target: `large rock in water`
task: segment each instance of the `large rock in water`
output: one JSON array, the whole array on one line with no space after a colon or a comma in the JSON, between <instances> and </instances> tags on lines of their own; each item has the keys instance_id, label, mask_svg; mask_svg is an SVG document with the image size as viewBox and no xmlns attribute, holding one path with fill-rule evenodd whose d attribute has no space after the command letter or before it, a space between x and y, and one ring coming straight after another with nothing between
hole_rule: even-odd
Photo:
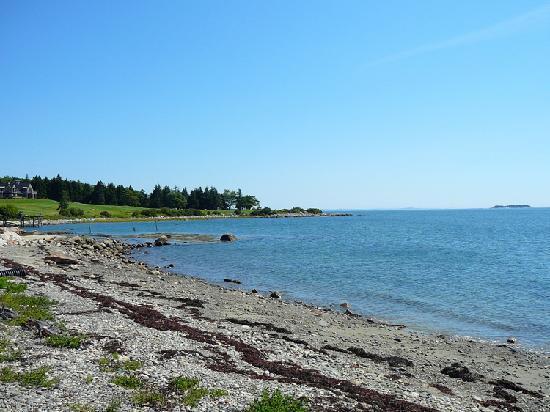
<instances>
[{"instance_id":1,"label":"large rock in water","mask_svg":"<svg viewBox=\"0 0 550 412\"><path fill-rule=\"evenodd\" d=\"M236 236L235 236L232 234L224 234L220 236L220 241L225 242L229 242L237 240Z\"/></svg>"},{"instance_id":2,"label":"large rock in water","mask_svg":"<svg viewBox=\"0 0 550 412\"><path fill-rule=\"evenodd\" d=\"M163 235L161 236L155 240L154 244L156 245L154 246L160 246L169 245L167 236Z\"/></svg>"}]
</instances>

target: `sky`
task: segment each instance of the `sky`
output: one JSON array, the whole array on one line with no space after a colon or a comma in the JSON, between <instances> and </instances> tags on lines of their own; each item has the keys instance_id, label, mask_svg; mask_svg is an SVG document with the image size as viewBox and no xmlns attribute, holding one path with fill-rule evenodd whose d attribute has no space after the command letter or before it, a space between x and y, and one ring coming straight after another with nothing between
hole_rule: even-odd
<instances>
[{"instance_id":1,"label":"sky","mask_svg":"<svg viewBox=\"0 0 550 412\"><path fill-rule=\"evenodd\" d=\"M518 203L550 207L550 1L349 0L251 1L28 1L2 0L0 4L0 175L63 176L91 183L101 180L151 190L156 183L169 186L235 188L257 196L263 205L277 208L294 206L342 209L422 207L431 208L466 208Z\"/></svg>"}]
</instances>

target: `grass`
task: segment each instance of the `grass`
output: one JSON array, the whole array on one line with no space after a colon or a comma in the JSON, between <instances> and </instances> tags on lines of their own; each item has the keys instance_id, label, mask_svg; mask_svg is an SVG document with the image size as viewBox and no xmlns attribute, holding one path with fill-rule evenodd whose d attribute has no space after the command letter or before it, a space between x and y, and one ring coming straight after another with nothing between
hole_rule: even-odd
<instances>
[{"instance_id":1,"label":"grass","mask_svg":"<svg viewBox=\"0 0 550 412\"><path fill-rule=\"evenodd\" d=\"M136 406L146 406L144 405L156 406L158 407L163 405L166 403L166 399L165 395L158 391L151 389L141 390L136 392L132 397L132 403Z\"/></svg>"},{"instance_id":2,"label":"grass","mask_svg":"<svg viewBox=\"0 0 550 412\"><path fill-rule=\"evenodd\" d=\"M26 215L41 215L47 219L57 219L61 218L58 212L58 202L50 199L0 199L0 206L11 204ZM103 205L94 205L75 202L70 202L69 206L84 210L84 218L95 218L100 217L100 212L108 212L114 218L130 218L134 212L146 209L142 207L121 206Z\"/></svg>"},{"instance_id":3,"label":"grass","mask_svg":"<svg viewBox=\"0 0 550 412\"><path fill-rule=\"evenodd\" d=\"M9 278L4 276L0 276L0 289L2 289L9 293L21 293L25 291L27 287L27 285L22 283L16 283L12 282Z\"/></svg>"},{"instance_id":4,"label":"grass","mask_svg":"<svg viewBox=\"0 0 550 412\"><path fill-rule=\"evenodd\" d=\"M171 380L171 385L176 391L180 392L184 392L189 389L196 387L199 383L198 379L181 376L180 376Z\"/></svg>"},{"instance_id":5,"label":"grass","mask_svg":"<svg viewBox=\"0 0 550 412\"><path fill-rule=\"evenodd\" d=\"M199 387L199 379L182 376L174 378L170 381L170 387L175 390L178 394L182 395L181 401L185 406L196 407L204 397L218 398L227 395L227 391L220 389L209 390L205 388Z\"/></svg>"},{"instance_id":6,"label":"grass","mask_svg":"<svg viewBox=\"0 0 550 412\"><path fill-rule=\"evenodd\" d=\"M105 409L105 412L117 412L120 410L122 402L120 399L114 399L109 402Z\"/></svg>"},{"instance_id":7,"label":"grass","mask_svg":"<svg viewBox=\"0 0 550 412\"><path fill-rule=\"evenodd\" d=\"M104 372L129 371L135 371L141 368L143 365L141 361L131 359L121 360L119 353L112 353L109 357L105 356L100 358L98 362L100 369Z\"/></svg>"},{"instance_id":8,"label":"grass","mask_svg":"<svg viewBox=\"0 0 550 412\"><path fill-rule=\"evenodd\" d=\"M22 351L13 349L11 342L8 339L4 338L0 340L0 362L10 362L15 361L21 359Z\"/></svg>"},{"instance_id":9,"label":"grass","mask_svg":"<svg viewBox=\"0 0 550 412\"><path fill-rule=\"evenodd\" d=\"M84 335L51 335L46 338L46 344L51 347L68 348L76 349L80 347L86 338Z\"/></svg>"},{"instance_id":10,"label":"grass","mask_svg":"<svg viewBox=\"0 0 550 412\"><path fill-rule=\"evenodd\" d=\"M0 370L0 382L9 383L18 382L21 386L34 387L50 388L54 386L58 383L58 379L48 379L47 374L49 367L41 367L24 372L17 372L8 367L5 367Z\"/></svg>"},{"instance_id":11,"label":"grass","mask_svg":"<svg viewBox=\"0 0 550 412\"><path fill-rule=\"evenodd\" d=\"M135 376L131 375L119 375L114 377L112 381L115 385L120 386L127 389L137 389L143 387L144 384L142 380Z\"/></svg>"},{"instance_id":12,"label":"grass","mask_svg":"<svg viewBox=\"0 0 550 412\"><path fill-rule=\"evenodd\" d=\"M70 411L73 412L96 412L96 409L92 406L84 404L77 403L73 403L68 406Z\"/></svg>"},{"instance_id":13,"label":"grass","mask_svg":"<svg viewBox=\"0 0 550 412\"><path fill-rule=\"evenodd\" d=\"M275 390L271 395L268 391L264 391L259 399L256 399L244 412L308 412L309 410L306 405L306 401L301 399L296 399L291 396L282 394L279 390Z\"/></svg>"},{"instance_id":14,"label":"grass","mask_svg":"<svg viewBox=\"0 0 550 412\"><path fill-rule=\"evenodd\" d=\"M31 296L20 293L16 293L6 292L0 296L0 305L11 309L18 313L17 317L9 321L10 324L15 325L22 325L30 319L39 320L53 320L53 315L49 309L54 305L54 302L43 296Z\"/></svg>"}]
</instances>

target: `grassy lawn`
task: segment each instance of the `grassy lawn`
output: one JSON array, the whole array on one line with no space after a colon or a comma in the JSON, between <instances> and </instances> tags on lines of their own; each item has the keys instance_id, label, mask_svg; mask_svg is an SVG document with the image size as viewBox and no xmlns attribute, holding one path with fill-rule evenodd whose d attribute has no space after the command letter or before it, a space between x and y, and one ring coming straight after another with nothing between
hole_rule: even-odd
<instances>
[{"instance_id":1,"label":"grassy lawn","mask_svg":"<svg viewBox=\"0 0 550 412\"><path fill-rule=\"evenodd\" d=\"M53 219L60 218L58 211L58 202L47 199L0 199L0 206L11 204L12 205L27 215L42 215L47 219ZM84 204L76 202L71 202L69 207L75 207L83 209L86 218L95 217L99 217L100 211L107 211L115 218L130 218L133 212L145 209L141 207L98 205Z\"/></svg>"}]
</instances>

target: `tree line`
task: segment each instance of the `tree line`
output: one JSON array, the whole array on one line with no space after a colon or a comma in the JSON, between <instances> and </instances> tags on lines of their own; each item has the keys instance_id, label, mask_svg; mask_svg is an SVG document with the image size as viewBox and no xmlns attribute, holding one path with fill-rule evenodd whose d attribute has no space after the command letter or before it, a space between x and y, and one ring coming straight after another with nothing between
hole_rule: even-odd
<instances>
[{"instance_id":1,"label":"tree line","mask_svg":"<svg viewBox=\"0 0 550 412\"><path fill-rule=\"evenodd\" d=\"M90 204L105 205L135 206L153 208L219 210L235 209L240 210L259 207L260 203L255 196L242 194L241 189L233 190L226 189L220 193L215 187L195 188L189 191L185 188L181 189L177 187L171 188L167 186L156 185L151 193L147 193L143 190L137 190L131 186L116 185L112 183L106 183L99 181L94 185L74 180L65 179L58 175L53 178L36 176L32 178L19 179L10 177L0 178L0 183L6 183L13 180L19 180L31 183L39 198L50 199L60 202L77 202Z\"/></svg>"}]
</instances>

